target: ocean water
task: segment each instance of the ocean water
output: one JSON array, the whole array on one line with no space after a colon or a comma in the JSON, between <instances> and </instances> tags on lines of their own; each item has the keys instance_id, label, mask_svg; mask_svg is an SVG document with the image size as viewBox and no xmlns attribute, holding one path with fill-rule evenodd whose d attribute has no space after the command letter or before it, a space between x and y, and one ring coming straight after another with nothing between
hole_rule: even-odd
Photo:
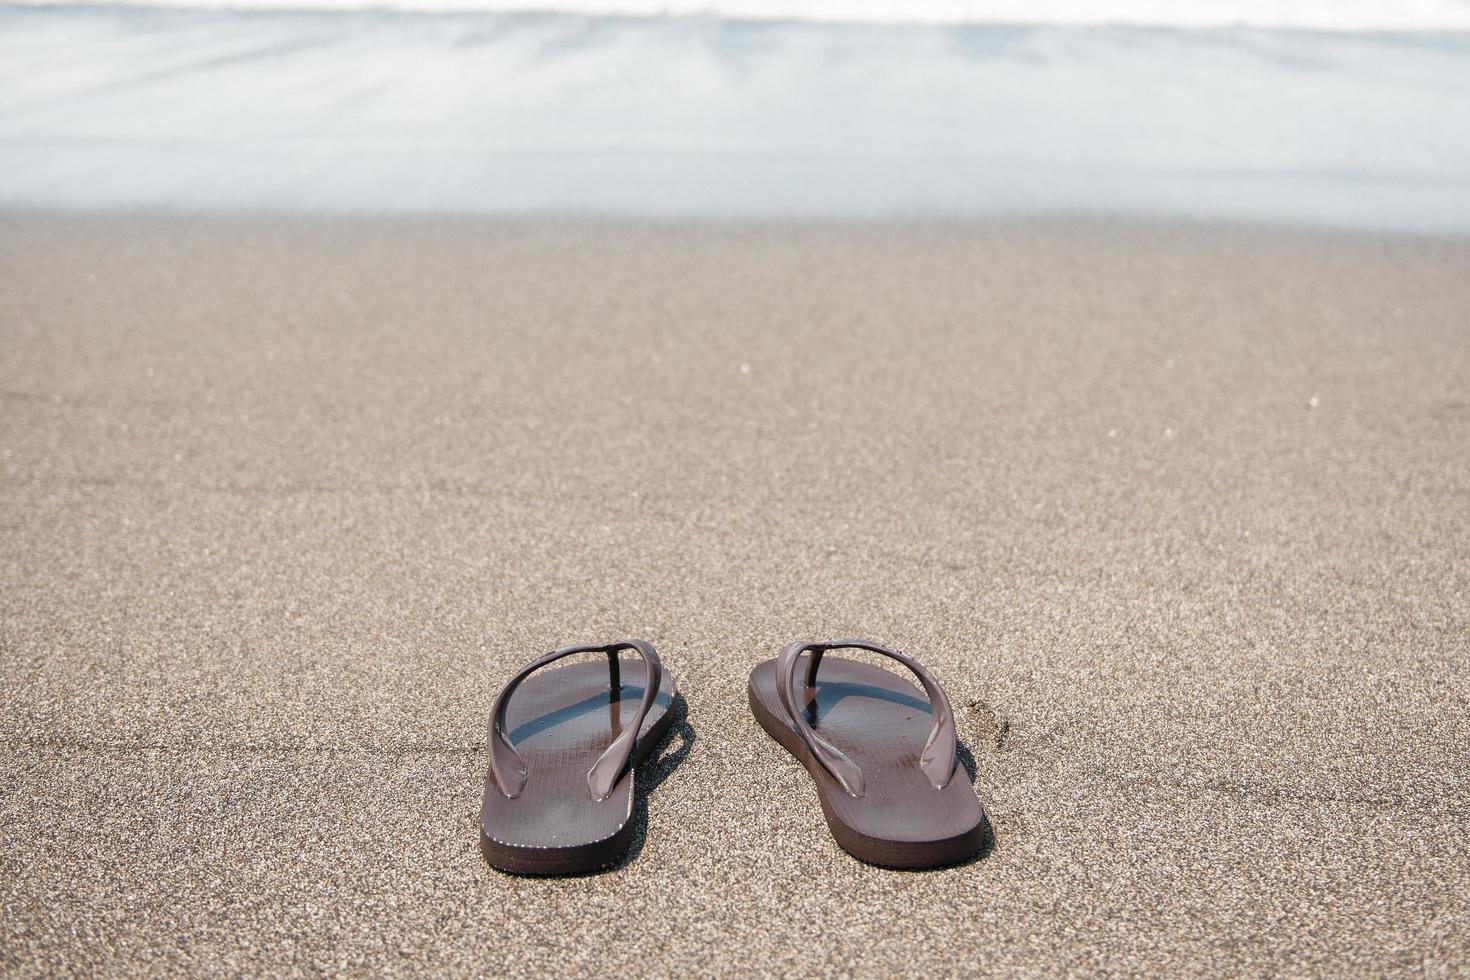
<instances>
[{"instance_id":1,"label":"ocean water","mask_svg":"<svg viewBox=\"0 0 1470 980\"><path fill-rule=\"evenodd\" d=\"M274 10L286 9L517 12L535 11L592 16L689 17L842 23L926 24L1028 24L1294 28L1338 31L1425 30L1470 30L1470 0L126 0L131 6ZM33 0L39 6L94 6L93 0Z\"/></svg>"},{"instance_id":2,"label":"ocean water","mask_svg":"<svg viewBox=\"0 0 1470 980\"><path fill-rule=\"evenodd\" d=\"M450 10L459 0L429 0L429 9L288 9L267 0L222 7L0 4L0 207L745 218L961 218L1025 214L1113 214L1454 233L1470 232L1470 4L1454 0L1393 4L1340 0L1167 4L1151 1L971 5L935 0L910 4L766 0L642 3L637 0L589 0L536 11Z\"/></svg>"}]
</instances>

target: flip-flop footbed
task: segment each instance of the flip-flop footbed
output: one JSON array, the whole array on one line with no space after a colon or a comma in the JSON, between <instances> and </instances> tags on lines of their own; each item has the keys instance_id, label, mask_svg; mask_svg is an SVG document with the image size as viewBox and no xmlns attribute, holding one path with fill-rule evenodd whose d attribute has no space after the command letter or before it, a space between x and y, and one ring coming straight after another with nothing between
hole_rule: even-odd
<instances>
[{"instance_id":1,"label":"flip-flop footbed","mask_svg":"<svg viewBox=\"0 0 1470 980\"><path fill-rule=\"evenodd\" d=\"M962 768L943 789L936 789L919 768L919 760L935 719L923 692L895 673L828 653L822 658L815 689L797 688L811 728L860 767L865 783L863 796L852 798L806 747L787 717L777 693L776 659L756 665L749 678L748 691L751 710L763 729L804 764L814 781L826 821L840 846L858 859L874 864L899 868L926 868L955 864L973 857L983 847L985 824L984 812ZM804 678L808 656L801 656L794 675Z\"/></svg>"},{"instance_id":2,"label":"flip-flop footbed","mask_svg":"<svg viewBox=\"0 0 1470 980\"><path fill-rule=\"evenodd\" d=\"M592 870L615 862L631 843L636 766L650 755L672 724L675 687L672 675L664 669L654 703L643 720L633 758L607 799L595 802L588 791L587 774L603 752L635 715L643 692L644 663L637 659L620 659L621 688L615 701L609 695L609 666L606 659L545 668L527 677L507 703L505 729L510 741L527 766L527 779L519 797L505 798L487 771L481 815L481 847L487 862L500 869L523 874L566 874Z\"/></svg>"}]
</instances>

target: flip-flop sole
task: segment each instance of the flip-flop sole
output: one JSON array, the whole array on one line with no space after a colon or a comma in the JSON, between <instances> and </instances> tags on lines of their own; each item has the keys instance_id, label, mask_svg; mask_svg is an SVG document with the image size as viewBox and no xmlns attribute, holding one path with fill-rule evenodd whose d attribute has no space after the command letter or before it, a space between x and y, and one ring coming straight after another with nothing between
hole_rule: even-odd
<instances>
[{"instance_id":1,"label":"flip-flop sole","mask_svg":"<svg viewBox=\"0 0 1470 980\"><path fill-rule=\"evenodd\" d=\"M761 663L751 672L747 695L753 715L764 730L803 764L815 783L824 817L838 845L861 861L892 868L917 869L954 865L974 857L984 847L986 822L982 807L961 768L944 789L934 789L917 765L934 719L924 693L895 673L827 653L821 664L814 698L804 698L804 705L816 704L815 719L809 709L807 719L814 730L855 762L862 771L866 790L861 798L850 797L808 750L782 709L776 691L776 660ZM796 677L804 676L805 656L797 665Z\"/></svg>"},{"instance_id":2,"label":"flip-flop sole","mask_svg":"<svg viewBox=\"0 0 1470 980\"><path fill-rule=\"evenodd\" d=\"M653 752L673 723L674 679L665 668L654 703L645 717L631 764L606 800L592 801L586 775L616 735L635 716L643 691L643 661L620 658L621 689L616 700L610 699L608 663L605 659L542 669L525 679L507 705L505 731L527 768L527 782L518 798L505 798L487 771L481 815L481 850L489 865L518 874L547 875L581 873L612 864L626 852L632 840L636 767Z\"/></svg>"}]
</instances>

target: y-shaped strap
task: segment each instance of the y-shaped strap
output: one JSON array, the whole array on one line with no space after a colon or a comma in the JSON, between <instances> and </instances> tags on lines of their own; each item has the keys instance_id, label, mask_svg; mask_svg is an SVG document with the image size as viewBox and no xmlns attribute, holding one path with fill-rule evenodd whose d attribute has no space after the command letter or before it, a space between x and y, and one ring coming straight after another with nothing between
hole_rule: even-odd
<instances>
[{"instance_id":1,"label":"y-shaped strap","mask_svg":"<svg viewBox=\"0 0 1470 980\"><path fill-rule=\"evenodd\" d=\"M810 651L805 678L805 688L815 687L818 668L824 653L832 649L863 649L895 659L916 675L929 698L935 720L920 758L920 768L935 788L942 789L950 782L956 763L957 741L953 713L946 695L936 679L915 660L895 650L864 640L847 639L830 642L814 643L795 642L785 647L777 661L776 680L778 697L798 735L814 756L851 797L861 797L864 793L864 782L861 769L839 750L811 729L798 705L804 703L795 687L795 667L802 654Z\"/></svg>"},{"instance_id":2,"label":"y-shaped strap","mask_svg":"<svg viewBox=\"0 0 1470 980\"><path fill-rule=\"evenodd\" d=\"M661 664L654 648L644 641L631 639L606 645L570 645L549 653L523 668L503 689L492 710L488 741L491 773L502 794L509 798L517 798L525 786L528 776L525 762L510 743L505 731L505 719L508 702L516 689L534 671L555 661L577 653L602 652L608 655L610 669L610 697L616 702L620 685L618 652L630 649L639 654L645 665L643 697L632 721L612 742L588 772L587 781L592 798L598 802L607 799L627 766L646 715L654 703L662 676Z\"/></svg>"}]
</instances>

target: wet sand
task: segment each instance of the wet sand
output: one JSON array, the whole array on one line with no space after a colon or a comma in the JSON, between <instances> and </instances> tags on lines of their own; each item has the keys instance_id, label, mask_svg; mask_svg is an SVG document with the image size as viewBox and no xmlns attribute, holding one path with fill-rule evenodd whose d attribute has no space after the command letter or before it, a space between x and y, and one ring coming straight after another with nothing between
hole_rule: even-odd
<instances>
[{"instance_id":1,"label":"wet sand","mask_svg":"<svg viewBox=\"0 0 1470 980\"><path fill-rule=\"evenodd\" d=\"M0 219L0 962L9 974L365 971L606 975L984 972L1460 973L1470 966L1470 569L1470 243L1442 240L1113 224L743 226L10 216ZM863 634L917 654L948 687L995 835L982 860L938 873L893 873L853 862L829 838L806 774L748 716L745 673L792 638ZM554 645L632 635L653 641L679 680L687 715L642 781L649 794L633 856L610 874L552 881L509 878L483 866L476 839L485 713L511 669Z\"/></svg>"}]
</instances>

